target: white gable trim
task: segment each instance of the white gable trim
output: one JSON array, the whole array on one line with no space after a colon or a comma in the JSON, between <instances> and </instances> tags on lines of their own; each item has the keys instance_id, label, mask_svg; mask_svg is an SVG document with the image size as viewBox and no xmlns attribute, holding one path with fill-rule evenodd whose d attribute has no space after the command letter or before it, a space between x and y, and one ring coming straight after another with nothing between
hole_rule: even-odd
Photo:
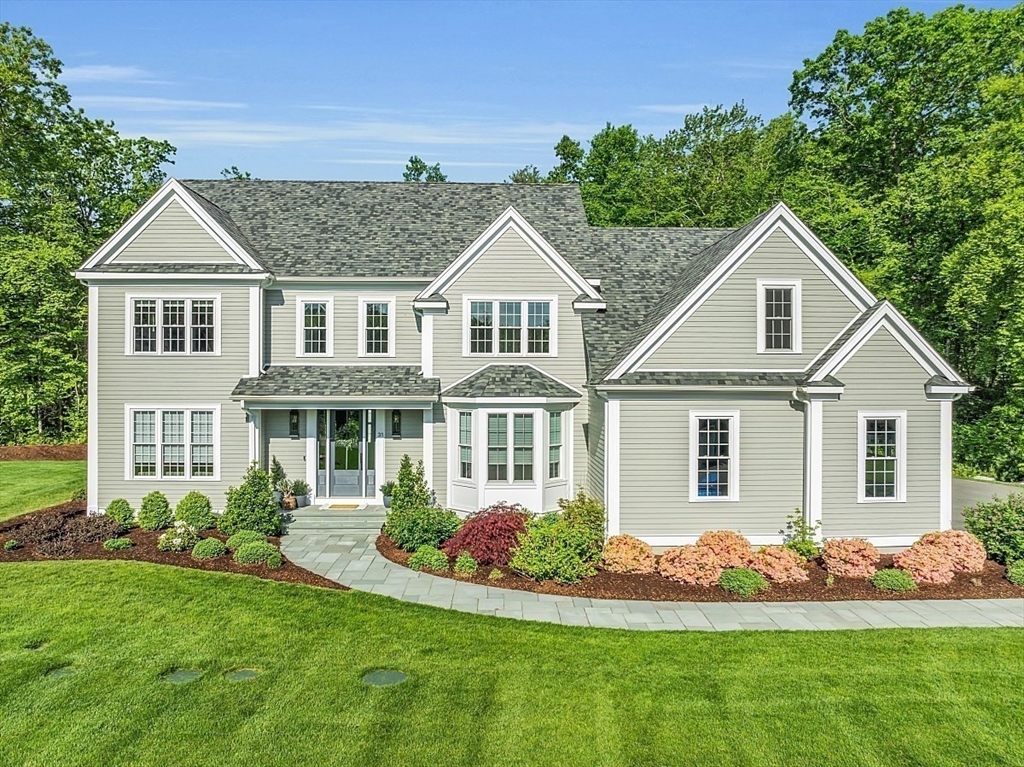
<instances>
[{"instance_id":1,"label":"white gable trim","mask_svg":"<svg viewBox=\"0 0 1024 767\"><path fill-rule=\"evenodd\" d=\"M141 235L151 221L176 200L235 262L261 272L263 268L197 203L190 192L176 179L169 178L158 191L109 238L80 269L87 270L113 260Z\"/></svg>"},{"instance_id":2,"label":"white gable trim","mask_svg":"<svg viewBox=\"0 0 1024 767\"><path fill-rule=\"evenodd\" d=\"M769 213L732 251L635 349L613 369L607 378L618 378L635 371L661 347L667 340L745 261L759 247L776 231L784 232L812 263L816 265L861 312L876 303L876 299L846 266L842 264L799 218L784 203L778 203Z\"/></svg>"},{"instance_id":3,"label":"white gable trim","mask_svg":"<svg viewBox=\"0 0 1024 767\"><path fill-rule=\"evenodd\" d=\"M434 294L443 294L503 235L510 230L516 232L548 265L557 275L579 295L586 295L597 301L602 301L600 293L561 256L514 207L510 206L465 250L433 281L417 297L417 301L426 299Z\"/></svg>"}]
</instances>

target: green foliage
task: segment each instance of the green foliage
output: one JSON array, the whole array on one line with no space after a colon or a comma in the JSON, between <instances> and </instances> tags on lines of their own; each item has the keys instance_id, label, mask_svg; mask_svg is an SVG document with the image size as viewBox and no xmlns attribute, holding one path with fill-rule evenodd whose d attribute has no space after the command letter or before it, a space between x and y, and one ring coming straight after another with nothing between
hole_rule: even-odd
<instances>
[{"instance_id":1,"label":"green foliage","mask_svg":"<svg viewBox=\"0 0 1024 767\"><path fill-rule=\"evenodd\" d=\"M266 536L276 535L280 532L281 522L278 504L274 501L268 474L254 462L247 471L239 488L230 487L227 493L227 502L224 512L217 521L217 529L224 534L231 535L241 530L251 530L259 532Z\"/></svg>"},{"instance_id":2,"label":"green foliage","mask_svg":"<svg viewBox=\"0 0 1024 767\"><path fill-rule=\"evenodd\" d=\"M213 559L222 556L227 553L228 548L223 542L216 538L208 537L197 542L192 549L192 557L198 560L202 560Z\"/></svg>"},{"instance_id":3,"label":"green foliage","mask_svg":"<svg viewBox=\"0 0 1024 767\"><path fill-rule=\"evenodd\" d=\"M724 590L747 598L755 594L769 589L769 583L765 577L756 571L746 568L729 568L724 570L719 578L718 584Z\"/></svg>"},{"instance_id":4,"label":"green foliage","mask_svg":"<svg viewBox=\"0 0 1024 767\"><path fill-rule=\"evenodd\" d=\"M469 552L463 551L456 558L453 569L456 573L469 575L476 573L478 569L478 565L476 561Z\"/></svg>"},{"instance_id":5,"label":"green foliage","mask_svg":"<svg viewBox=\"0 0 1024 767\"><path fill-rule=\"evenodd\" d=\"M138 524L143 530L154 531L166 529L173 524L173 517L169 503L165 495L158 491L152 491L143 498L138 514L137 520Z\"/></svg>"},{"instance_id":6,"label":"green foliage","mask_svg":"<svg viewBox=\"0 0 1024 767\"><path fill-rule=\"evenodd\" d=\"M242 530L230 536L227 540L226 545L229 550L234 551L247 543L258 542L266 542L266 537L261 533L250 530Z\"/></svg>"},{"instance_id":7,"label":"green foliage","mask_svg":"<svg viewBox=\"0 0 1024 767\"><path fill-rule=\"evenodd\" d=\"M241 171L237 166L233 165L232 166L223 168L220 172L221 178L228 180L259 180L248 171Z\"/></svg>"},{"instance_id":8,"label":"green foliage","mask_svg":"<svg viewBox=\"0 0 1024 767\"><path fill-rule=\"evenodd\" d=\"M528 577L538 581L553 580L563 583L575 583L596 573L594 565L594 538L592 532L581 526L574 526L563 518L553 522L544 518L528 521L526 533L520 536L520 544L513 552L510 567Z\"/></svg>"},{"instance_id":9,"label":"green foliage","mask_svg":"<svg viewBox=\"0 0 1024 767\"><path fill-rule=\"evenodd\" d=\"M397 485L396 481L389 480L380 485L379 489L382 495L389 498L393 497Z\"/></svg>"},{"instance_id":10,"label":"green foliage","mask_svg":"<svg viewBox=\"0 0 1024 767\"><path fill-rule=\"evenodd\" d=\"M284 484L287 478L286 473L282 465L276 456L272 456L269 474L269 480L274 491L284 492Z\"/></svg>"},{"instance_id":11,"label":"green foliage","mask_svg":"<svg viewBox=\"0 0 1024 767\"><path fill-rule=\"evenodd\" d=\"M1013 584L1019 586L1024 586L1024 559L1022 559L1012 563L1007 567L1006 574L1007 579Z\"/></svg>"},{"instance_id":12,"label":"green foliage","mask_svg":"<svg viewBox=\"0 0 1024 767\"><path fill-rule=\"evenodd\" d=\"M164 532L158 539L157 546L160 551L173 552L189 551L199 542L200 538L196 530L183 521L176 521L172 527Z\"/></svg>"},{"instance_id":13,"label":"green foliage","mask_svg":"<svg viewBox=\"0 0 1024 767\"><path fill-rule=\"evenodd\" d=\"M18 541L14 539L9 539L4 542L4 551L11 551L16 550L21 547Z\"/></svg>"},{"instance_id":14,"label":"green foliage","mask_svg":"<svg viewBox=\"0 0 1024 767\"><path fill-rule=\"evenodd\" d=\"M406 551L414 551L425 545L438 547L455 535L463 521L455 512L438 507L422 507L396 511L394 500L387 516L385 532L399 547Z\"/></svg>"},{"instance_id":15,"label":"green foliage","mask_svg":"<svg viewBox=\"0 0 1024 767\"><path fill-rule=\"evenodd\" d=\"M903 570L892 568L885 568L887 569L878 570L870 579L872 583L877 589L886 591L901 592L912 591L916 589L916 584L910 574Z\"/></svg>"},{"instance_id":16,"label":"green foliage","mask_svg":"<svg viewBox=\"0 0 1024 767\"><path fill-rule=\"evenodd\" d=\"M981 502L963 511L965 528L982 542L989 557L998 562L1004 564L1024 560L1024 493L1014 493L1003 499L995 499L985 502Z\"/></svg>"},{"instance_id":17,"label":"green foliage","mask_svg":"<svg viewBox=\"0 0 1024 767\"><path fill-rule=\"evenodd\" d=\"M119 498L111 501L105 509L105 515L113 519L120 524L121 528L126 530L134 527L136 523L135 512L126 499Z\"/></svg>"},{"instance_id":18,"label":"green foliage","mask_svg":"<svg viewBox=\"0 0 1024 767\"><path fill-rule=\"evenodd\" d=\"M528 165L511 173L508 179L510 183L529 184L536 184L543 183L544 180L540 171L535 165Z\"/></svg>"},{"instance_id":19,"label":"green foliage","mask_svg":"<svg viewBox=\"0 0 1024 767\"><path fill-rule=\"evenodd\" d=\"M311 489L308 483L300 479L298 479L291 482L290 490L294 496L306 496L310 495Z\"/></svg>"},{"instance_id":20,"label":"green foliage","mask_svg":"<svg viewBox=\"0 0 1024 767\"><path fill-rule=\"evenodd\" d=\"M199 491L190 491L177 504L174 511L175 519L186 523L196 530L202 531L213 528L216 523L216 518L212 511L210 499Z\"/></svg>"},{"instance_id":21,"label":"green foliage","mask_svg":"<svg viewBox=\"0 0 1024 767\"><path fill-rule=\"evenodd\" d=\"M235 551L233 557L234 561L243 564L265 564L271 570L281 566L282 562L280 551L271 543L264 541L253 541L239 546Z\"/></svg>"},{"instance_id":22,"label":"green foliage","mask_svg":"<svg viewBox=\"0 0 1024 767\"><path fill-rule=\"evenodd\" d=\"M447 182L447 176L441 171L440 164L429 165L417 156L411 156L403 173L403 181L408 182Z\"/></svg>"},{"instance_id":23,"label":"green foliage","mask_svg":"<svg viewBox=\"0 0 1024 767\"><path fill-rule=\"evenodd\" d=\"M114 538L103 541L103 548L110 551L124 550L130 548L134 545L132 540L127 538Z\"/></svg>"},{"instance_id":24,"label":"green foliage","mask_svg":"<svg viewBox=\"0 0 1024 767\"><path fill-rule=\"evenodd\" d=\"M415 553L409 558L408 565L412 570L427 570L439 572L446 572L449 568L449 564L447 556L435 547L430 545L422 545L416 549Z\"/></svg>"},{"instance_id":25,"label":"green foliage","mask_svg":"<svg viewBox=\"0 0 1024 767\"><path fill-rule=\"evenodd\" d=\"M570 499L562 498L558 500L558 505L561 511L560 517L563 522L581 533L589 541L588 548L590 554L587 560L593 564L599 561L603 547L605 536L606 514L603 504L597 499L587 495L582 488L579 488L575 497Z\"/></svg>"},{"instance_id":26,"label":"green foliage","mask_svg":"<svg viewBox=\"0 0 1024 767\"><path fill-rule=\"evenodd\" d=\"M807 523L799 507L794 513L786 517L787 521L785 529L781 531L784 540L783 547L792 550L805 560L815 559L821 552L821 548L818 542L820 535L821 522L819 521L813 525Z\"/></svg>"},{"instance_id":27,"label":"green foliage","mask_svg":"<svg viewBox=\"0 0 1024 767\"><path fill-rule=\"evenodd\" d=\"M488 575L488 580L492 581L496 581L501 579L504 577L504 573L498 568L493 568Z\"/></svg>"},{"instance_id":28,"label":"green foliage","mask_svg":"<svg viewBox=\"0 0 1024 767\"><path fill-rule=\"evenodd\" d=\"M401 460L392 495L391 508L391 513L414 509L427 507L432 505L432 495L425 476L425 469L422 459L414 467L409 456L405 453Z\"/></svg>"}]
</instances>

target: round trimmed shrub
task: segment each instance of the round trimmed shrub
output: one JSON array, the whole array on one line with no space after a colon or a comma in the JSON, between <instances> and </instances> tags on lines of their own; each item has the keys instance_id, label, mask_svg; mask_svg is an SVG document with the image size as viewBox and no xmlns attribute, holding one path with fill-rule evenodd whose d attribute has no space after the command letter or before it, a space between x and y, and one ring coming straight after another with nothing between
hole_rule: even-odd
<instances>
[{"instance_id":1,"label":"round trimmed shrub","mask_svg":"<svg viewBox=\"0 0 1024 767\"><path fill-rule=\"evenodd\" d=\"M707 531L700 536L695 544L699 547L709 549L715 556L719 564L724 568L746 568L754 554L749 540L740 534L732 531L722 530L720 531Z\"/></svg>"},{"instance_id":2,"label":"round trimmed shrub","mask_svg":"<svg viewBox=\"0 0 1024 767\"><path fill-rule=\"evenodd\" d=\"M18 541L14 539L9 539L4 542L3 547L5 551L12 551L21 547Z\"/></svg>"},{"instance_id":3,"label":"round trimmed shrub","mask_svg":"<svg viewBox=\"0 0 1024 767\"><path fill-rule=\"evenodd\" d=\"M1019 586L1024 586L1024 559L1011 563L1006 570L1006 576L1010 583Z\"/></svg>"},{"instance_id":4,"label":"round trimmed shrub","mask_svg":"<svg viewBox=\"0 0 1024 767\"><path fill-rule=\"evenodd\" d=\"M646 574L655 572L655 559L652 548L646 543L630 535L622 534L610 537L604 546L602 554L602 566L604 570L614 573L637 573Z\"/></svg>"},{"instance_id":5,"label":"round trimmed shrub","mask_svg":"<svg viewBox=\"0 0 1024 767\"><path fill-rule=\"evenodd\" d=\"M266 536L278 535L281 528L281 517L279 511L279 504L274 500L268 474L254 462L248 468L241 484L238 488L232 487L228 489L225 509L216 522L218 530L225 535L232 535L242 530L251 530L259 532Z\"/></svg>"},{"instance_id":6,"label":"round trimmed shrub","mask_svg":"<svg viewBox=\"0 0 1024 767\"><path fill-rule=\"evenodd\" d=\"M158 491L153 491L144 497L138 513L138 523L141 528L148 531L157 531L169 528L173 522L173 517L168 500L164 494Z\"/></svg>"},{"instance_id":7,"label":"round trimmed shrub","mask_svg":"<svg viewBox=\"0 0 1024 767\"><path fill-rule=\"evenodd\" d=\"M266 537L261 533L249 530L244 530L236 533L227 539L226 545L229 550L235 551L245 544L255 542L266 542Z\"/></svg>"},{"instance_id":8,"label":"round trimmed shrub","mask_svg":"<svg viewBox=\"0 0 1024 767\"><path fill-rule=\"evenodd\" d=\"M197 542L192 549L192 557L198 560L204 560L213 559L224 555L228 552L228 548L223 542L216 538L208 537Z\"/></svg>"},{"instance_id":9,"label":"round trimmed shrub","mask_svg":"<svg viewBox=\"0 0 1024 767\"><path fill-rule=\"evenodd\" d=\"M985 548L979 539L969 532L958 530L949 530L929 533L921 537L916 544L937 546L948 557L955 572L979 573L983 571L987 556Z\"/></svg>"},{"instance_id":10,"label":"round trimmed shrub","mask_svg":"<svg viewBox=\"0 0 1024 767\"><path fill-rule=\"evenodd\" d=\"M965 528L981 541L989 556L998 563L1007 565L1013 562L1024 559L1024 493L1013 493L1005 498L982 502L963 511Z\"/></svg>"},{"instance_id":11,"label":"round trimmed shrub","mask_svg":"<svg viewBox=\"0 0 1024 767\"><path fill-rule=\"evenodd\" d=\"M724 569L710 548L691 545L685 545L680 547L666 550L658 561L658 572L663 576L687 585L713 586L717 583Z\"/></svg>"},{"instance_id":12,"label":"round trimmed shrub","mask_svg":"<svg viewBox=\"0 0 1024 767\"><path fill-rule=\"evenodd\" d=\"M478 569L478 563L468 551L463 551L457 557L454 564L453 570L457 573L466 575L470 575L476 573Z\"/></svg>"},{"instance_id":13,"label":"round trimmed shrub","mask_svg":"<svg viewBox=\"0 0 1024 767\"><path fill-rule=\"evenodd\" d=\"M955 573L953 559L945 548L935 544L918 542L909 548L893 556L893 563L895 567L906 571L917 584L936 584L940 585L952 582Z\"/></svg>"},{"instance_id":14,"label":"round trimmed shrub","mask_svg":"<svg viewBox=\"0 0 1024 767\"><path fill-rule=\"evenodd\" d=\"M185 522L194 529L200 531L208 530L214 527L216 523L216 518L212 511L210 499L200 492L193 490L186 494L178 503L174 511L175 519Z\"/></svg>"},{"instance_id":15,"label":"round trimmed shrub","mask_svg":"<svg viewBox=\"0 0 1024 767\"><path fill-rule=\"evenodd\" d=\"M199 540L199 534L185 522L178 521L158 538L157 548L161 551L172 552L190 551Z\"/></svg>"},{"instance_id":16,"label":"round trimmed shrub","mask_svg":"<svg viewBox=\"0 0 1024 767\"><path fill-rule=\"evenodd\" d=\"M449 564L448 557L434 546L424 545L418 548L408 561L408 565L411 569L419 571L424 570L442 572L449 570Z\"/></svg>"},{"instance_id":17,"label":"round trimmed shrub","mask_svg":"<svg viewBox=\"0 0 1024 767\"><path fill-rule=\"evenodd\" d=\"M552 522L546 519L537 519L528 523L526 533L521 536L519 545L513 552L509 565L513 569L529 578L540 581L553 580L563 583L574 583L596 574L595 568L594 539L592 531L579 526L574 526L561 519ZM598 547L597 556L601 553Z\"/></svg>"},{"instance_id":18,"label":"round trimmed shrub","mask_svg":"<svg viewBox=\"0 0 1024 767\"><path fill-rule=\"evenodd\" d=\"M762 575L773 583L791 583L808 581L809 576L804 566L805 561L798 551L784 546L765 546L752 555L749 567Z\"/></svg>"},{"instance_id":19,"label":"round trimmed shrub","mask_svg":"<svg viewBox=\"0 0 1024 767\"><path fill-rule=\"evenodd\" d=\"M254 541L240 545L233 555L234 561L241 564L266 564L268 568L273 569L281 566L282 562L280 551L272 544L266 541Z\"/></svg>"},{"instance_id":20,"label":"round trimmed shrub","mask_svg":"<svg viewBox=\"0 0 1024 767\"><path fill-rule=\"evenodd\" d=\"M109 517L119 523L122 529L129 529L135 526L136 522L136 518L135 511L126 499L120 498L111 501L105 509L105 516Z\"/></svg>"},{"instance_id":21,"label":"round trimmed shrub","mask_svg":"<svg viewBox=\"0 0 1024 767\"><path fill-rule=\"evenodd\" d=\"M420 507L395 509L394 504L386 520L385 532L399 547L406 551L416 551L423 546L438 547L453 537L463 522L455 512L439 507Z\"/></svg>"},{"instance_id":22,"label":"round trimmed shrub","mask_svg":"<svg viewBox=\"0 0 1024 767\"><path fill-rule=\"evenodd\" d=\"M885 591L902 592L911 591L916 589L916 585L913 579L909 573L903 570L891 568L887 568L878 571L870 578L871 582L877 589Z\"/></svg>"},{"instance_id":23,"label":"round trimmed shrub","mask_svg":"<svg viewBox=\"0 0 1024 767\"><path fill-rule=\"evenodd\" d=\"M498 503L469 515L456 533L443 545L442 550L449 556L457 556L460 552L467 551L481 566L506 566L510 560L512 549L517 546L520 535L524 533L531 514L519 504Z\"/></svg>"},{"instance_id":24,"label":"round trimmed shrub","mask_svg":"<svg viewBox=\"0 0 1024 767\"><path fill-rule=\"evenodd\" d=\"M827 572L837 577L868 578L875 574L880 555L877 549L867 541L857 538L840 538L827 540L824 544L822 552L822 560Z\"/></svg>"},{"instance_id":25,"label":"round trimmed shrub","mask_svg":"<svg viewBox=\"0 0 1024 767\"><path fill-rule=\"evenodd\" d=\"M134 544L129 538L113 538L103 541L103 548L109 551L116 551L131 548Z\"/></svg>"},{"instance_id":26,"label":"round trimmed shrub","mask_svg":"<svg viewBox=\"0 0 1024 767\"><path fill-rule=\"evenodd\" d=\"M769 588L769 583L765 577L756 571L748 568L727 568L720 575L718 585L727 592L737 594L746 598Z\"/></svg>"}]
</instances>

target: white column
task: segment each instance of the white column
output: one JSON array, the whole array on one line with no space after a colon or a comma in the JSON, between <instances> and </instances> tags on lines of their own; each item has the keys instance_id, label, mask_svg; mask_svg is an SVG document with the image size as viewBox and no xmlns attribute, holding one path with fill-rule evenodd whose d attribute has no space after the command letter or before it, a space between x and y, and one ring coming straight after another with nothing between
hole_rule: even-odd
<instances>
[{"instance_id":1,"label":"white column","mask_svg":"<svg viewBox=\"0 0 1024 767\"><path fill-rule=\"evenodd\" d=\"M823 442L823 399L811 399L805 402L805 461L804 492L804 518L807 524L813 526L822 521Z\"/></svg>"},{"instance_id":2,"label":"white column","mask_svg":"<svg viewBox=\"0 0 1024 767\"><path fill-rule=\"evenodd\" d=\"M422 373L424 377L433 377L433 324L434 314L424 312L421 316L421 363Z\"/></svg>"},{"instance_id":3,"label":"white column","mask_svg":"<svg viewBox=\"0 0 1024 767\"><path fill-rule=\"evenodd\" d=\"M251 410L247 412L249 424L249 463L255 462L259 463L261 458L261 410Z\"/></svg>"},{"instance_id":4,"label":"white column","mask_svg":"<svg viewBox=\"0 0 1024 767\"><path fill-rule=\"evenodd\" d=\"M382 484L390 478L385 476L385 456L387 435L390 435L390 424L387 418L388 410L378 409L375 414L375 446L376 486L373 490L375 502L383 505L383 495L379 489Z\"/></svg>"},{"instance_id":5,"label":"white column","mask_svg":"<svg viewBox=\"0 0 1024 767\"><path fill-rule=\"evenodd\" d=\"M249 290L249 377L257 377L260 373L262 366L262 305L262 288L258 285L252 285ZM217 332L222 332L219 327Z\"/></svg>"},{"instance_id":6,"label":"white column","mask_svg":"<svg viewBox=\"0 0 1024 767\"><path fill-rule=\"evenodd\" d=\"M317 494L317 446L316 441L317 411L314 409L305 410L306 416L306 482L309 484L311 492L311 498L315 499Z\"/></svg>"},{"instance_id":7,"label":"white column","mask_svg":"<svg viewBox=\"0 0 1024 767\"><path fill-rule=\"evenodd\" d=\"M608 536L619 534L620 528L620 400L611 398L605 402L605 503L607 514Z\"/></svg>"},{"instance_id":8,"label":"white column","mask_svg":"<svg viewBox=\"0 0 1024 767\"><path fill-rule=\"evenodd\" d=\"M423 460L425 469L425 473L429 486L433 489L435 485L434 480L434 428L433 411L431 407L423 410Z\"/></svg>"},{"instance_id":9,"label":"white column","mask_svg":"<svg viewBox=\"0 0 1024 767\"><path fill-rule=\"evenodd\" d=\"M92 514L98 513L99 455L98 370L99 301L99 287L91 284L88 289L88 306L87 409L87 513ZM126 455L125 465L130 461ZM127 442L125 449L130 449Z\"/></svg>"},{"instance_id":10,"label":"white column","mask_svg":"<svg viewBox=\"0 0 1024 767\"><path fill-rule=\"evenodd\" d=\"M947 530L952 528L953 505L952 472L952 442L953 400L940 400L940 407L940 521L939 530Z\"/></svg>"}]
</instances>

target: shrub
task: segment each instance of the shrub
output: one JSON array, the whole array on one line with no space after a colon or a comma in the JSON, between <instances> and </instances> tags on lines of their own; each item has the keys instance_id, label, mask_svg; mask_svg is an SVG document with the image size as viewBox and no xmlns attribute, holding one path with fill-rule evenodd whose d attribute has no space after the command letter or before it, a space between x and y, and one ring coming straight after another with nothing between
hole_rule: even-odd
<instances>
[{"instance_id":1,"label":"shrub","mask_svg":"<svg viewBox=\"0 0 1024 767\"><path fill-rule=\"evenodd\" d=\"M891 568L886 568L876 572L870 579L872 583L877 589L885 591L902 592L916 590L916 585L910 574L903 570Z\"/></svg>"},{"instance_id":2,"label":"shrub","mask_svg":"<svg viewBox=\"0 0 1024 767\"><path fill-rule=\"evenodd\" d=\"M893 556L893 563L895 567L906 571L917 584L948 584L954 579L954 568L953 559L944 548L934 544L918 542L909 548Z\"/></svg>"},{"instance_id":3,"label":"shrub","mask_svg":"<svg viewBox=\"0 0 1024 767\"><path fill-rule=\"evenodd\" d=\"M292 481L291 486L292 493L297 497L301 496L305 497L310 495L311 489L308 483L303 480L299 479Z\"/></svg>"},{"instance_id":4,"label":"shrub","mask_svg":"<svg viewBox=\"0 0 1024 767\"><path fill-rule=\"evenodd\" d=\"M422 507L398 510L393 505L387 517L385 532L399 547L406 551L415 551L424 545L436 548L453 537L459 529L462 521L455 512L438 507Z\"/></svg>"},{"instance_id":5,"label":"shrub","mask_svg":"<svg viewBox=\"0 0 1024 767\"><path fill-rule=\"evenodd\" d=\"M449 563L448 558L444 553L433 546L429 545L424 545L417 548L415 552L408 561L408 565L411 569L419 571L424 570L443 572L449 570Z\"/></svg>"},{"instance_id":6,"label":"shrub","mask_svg":"<svg viewBox=\"0 0 1024 767\"><path fill-rule=\"evenodd\" d=\"M455 534L445 543L443 550L450 556L454 556L463 551L469 552L478 563L486 566L507 565L511 557L511 551L518 543L519 535L526 531L526 525L531 517L530 513L518 504L510 505L503 503L498 503L470 515Z\"/></svg>"},{"instance_id":7,"label":"shrub","mask_svg":"<svg viewBox=\"0 0 1024 767\"><path fill-rule=\"evenodd\" d=\"M954 530L929 533L923 536L917 543L923 545L934 545L943 551L950 559L954 572L980 573L984 569L984 565L987 558L986 550L980 540L969 532Z\"/></svg>"},{"instance_id":8,"label":"shrub","mask_svg":"<svg viewBox=\"0 0 1024 767\"><path fill-rule=\"evenodd\" d=\"M41 556L55 558L65 558L73 556L75 552L73 544L67 537L58 537L40 543L35 546L35 551Z\"/></svg>"},{"instance_id":9,"label":"shrub","mask_svg":"<svg viewBox=\"0 0 1024 767\"><path fill-rule=\"evenodd\" d=\"M648 544L630 535L616 535L608 539L604 546L602 554L602 566L606 571L614 573L653 573L655 569L655 559L652 549Z\"/></svg>"},{"instance_id":10,"label":"shrub","mask_svg":"<svg viewBox=\"0 0 1024 767\"><path fill-rule=\"evenodd\" d=\"M750 542L742 535L733 531L723 530L705 532L698 538L696 545L710 550L715 556L719 564L724 568L746 568L753 554Z\"/></svg>"},{"instance_id":11,"label":"shrub","mask_svg":"<svg viewBox=\"0 0 1024 767\"><path fill-rule=\"evenodd\" d=\"M866 540L855 538L847 539L832 539L825 542L823 547L822 558L827 572L839 577L862 578L870 578L876 572L876 566L880 556L876 548Z\"/></svg>"},{"instance_id":12,"label":"shrub","mask_svg":"<svg viewBox=\"0 0 1024 767\"><path fill-rule=\"evenodd\" d=\"M585 534L590 542L590 561L595 564L600 558L605 538L606 515L604 506L599 500L587 495L581 487L577 492L576 496L570 499L563 498L558 500L558 505L561 512L561 519L568 525Z\"/></svg>"},{"instance_id":13,"label":"shrub","mask_svg":"<svg viewBox=\"0 0 1024 767\"><path fill-rule=\"evenodd\" d=\"M734 593L744 597L749 597L757 593L769 589L769 584L763 575L754 570L746 568L726 568L719 577L719 586L724 590L730 593Z\"/></svg>"},{"instance_id":14,"label":"shrub","mask_svg":"<svg viewBox=\"0 0 1024 767\"><path fill-rule=\"evenodd\" d=\"M213 559L222 556L227 553L228 549L223 542L216 538L210 537L198 541L193 547L191 554L194 559L201 560Z\"/></svg>"},{"instance_id":15,"label":"shrub","mask_svg":"<svg viewBox=\"0 0 1024 767\"><path fill-rule=\"evenodd\" d=\"M541 519L529 521L526 532L520 536L519 545L514 549L510 564L513 569L534 580L553 580L563 583L575 583L596 573L593 564L594 556L593 552L594 540L592 530L570 524L564 518L553 522Z\"/></svg>"},{"instance_id":16,"label":"shrub","mask_svg":"<svg viewBox=\"0 0 1024 767\"><path fill-rule=\"evenodd\" d=\"M266 541L252 541L239 546L233 557L234 561L241 564L266 564L268 568L273 569L281 566L282 562L280 551L272 544Z\"/></svg>"},{"instance_id":17,"label":"shrub","mask_svg":"<svg viewBox=\"0 0 1024 767\"><path fill-rule=\"evenodd\" d=\"M103 541L103 548L109 551L116 551L130 548L134 545L131 539L125 538L114 538Z\"/></svg>"},{"instance_id":18,"label":"shrub","mask_svg":"<svg viewBox=\"0 0 1024 767\"><path fill-rule=\"evenodd\" d=\"M283 492L285 488L284 486L287 478L286 473L282 465L275 455L271 459L270 470L268 476L271 487L273 491Z\"/></svg>"},{"instance_id":19,"label":"shrub","mask_svg":"<svg viewBox=\"0 0 1024 767\"><path fill-rule=\"evenodd\" d=\"M488 580L495 581L502 579L504 577L504 573L498 568L494 568L488 575Z\"/></svg>"},{"instance_id":20,"label":"shrub","mask_svg":"<svg viewBox=\"0 0 1024 767\"><path fill-rule=\"evenodd\" d=\"M69 500L76 501L86 501L88 498L88 492L87 485L82 485L77 488L73 493Z\"/></svg>"},{"instance_id":21,"label":"shrub","mask_svg":"<svg viewBox=\"0 0 1024 767\"><path fill-rule=\"evenodd\" d=\"M762 575L773 583L790 583L807 581L809 577L808 573L804 566L804 559L796 550L782 546L767 546L762 548L752 556L749 567Z\"/></svg>"},{"instance_id":22,"label":"shrub","mask_svg":"<svg viewBox=\"0 0 1024 767\"><path fill-rule=\"evenodd\" d=\"M281 521L279 506L273 499L269 476L254 462L247 471L239 488L229 487L225 510L217 521L217 527L220 532L229 536L242 530L252 530L267 536L277 535L280 531Z\"/></svg>"},{"instance_id":23,"label":"shrub","mask_svg":"<svg viewBox=\"0 0 1024 767\"><path fill-rule=\"evenodd\" d=\"M232 551L235 551L243 545L254 542L266 542L266 537L259 532L248 530L242 530L229 537L226 543L227 548Z\"/></svg>"},{"instance_id":24,"label":"shrub","mask_svg":"<svg viewBox=\"0 0 1024 767\"><path fill-rule=\"evenodd\" d=\"M195 529L183 521L176 521L173 526L161 535L158 540L157 546L160 551L171 552L179 552L191 550L199 540L199 536Z\"/></svg>"},{"instance_id":25,"label":"shrub","mask_svg":"<svg viewBox=\"0 0 1024 767\"><path fill-rule=\"evenodd\" d=\"M792 515L788 515L785 529L781 531L784 540L783 547L793 551L805 560L815 559L821 552L821 546L817 543L820 532L821 522L816 522L814 526L807 523L799 507Z\"/></svg>"},{"instance_id":26,"label":"shrub","mask_svg":"<svg viewBox=\"0 0 1024 767\"><path fill-rule=\"evenodd\" d=\"M89 543L102 541L119 535L124 529L118 520L101 515L94 516L77 516L65 521L64 526L64 534L72 543Z\"/></svg>"},{"instance_id":27,"label":"shrub","mask_svg":"<svg viewBox=\"0 0 1024 767\"><path fill-rule=\"evenodd\" d=\"M462 551L456 558L454 566L454 572L461 574L471 575L477 572L478 568L478 563L468 551Z\"/></svg>"},{"instance_id":28,"label":"shrub","mask_svg":"<svg viewBox=\"0 0 1024 767\"><path fill-rule=\"evenodd\" d=\"M173 522L173 518L170 506L165 495L158 491L153 491L144 497L138 514L138 523L141 528L148 531L156 531L169 528Z\"/></svg>"},{"instance_id":29,"label":"shrub","mask_svg":"<svg viewBox=\"0 0 1024 767\"><path fill-rule=\"evenodd\" d=\"M1024 559L1012 563L1007 567L1006 576L1010 583L1019 586L1024 586Z\"/></svg>"},{"instance_id":30,"label":"shrub","mask_svg":"<svg viewBox=\"0 0 1024 767\"><path fill-rule=\"evenodd\" d=\"M129 529L136 524L135 512L126 499L120 498L111 501L105 510L105 516L109 517L117 521L123 529Z\"/></svg>"},{"instance_id":31,"label":"shrub","mask_svg":"<svg viewBox=\"0 0 1024 767\"><path fill-rule=\"evenodd\" d=\"M432 506L432 496L426 479L423 461L419 461L414 468L410 457L406 453L401 460L399 469L397 473L390 507L392 511L408 511Z\"/></svg>"},{"instance_id":32,"label":"shrub","mask_svg":"<svg viewBox=\"0 0 1024 767\"><path fill-rule=\"evenodd\" d=\"M4 544L4 551L12 551L21 547L18 541L14 539L8 539Z\"/></svg>"},{"instance_id":33,"label":"shrub","mask_svg":"<svg viewBox=\"0 0 1024 767\"><path fill-rule=\"evenodd\" d=\"M724 568L718 561L714 553L710 548L691 545L685 545L680 547L666 550L658 561L658 573L665 577L689 585L711 586L716 584Z\"/></svg>"},{"instance_id":34,"label":"shrub","mask_svg":"<svg viewBox=\"0 0 1024 767\"><path fill-rule=\"evenodd\" d=\"M64 518L56 514L47 513L34 515L28 518L15 529L19 541L25 544L36 546L65 536Z\"/></svg>"},{"instance_id":35,"label":"shrub","mask_svg":"<svg viewBox=\"0 0 1024 767\"><path fill-rule=\"evenodd\" d=\"M979 503L965 510L964 517L966 529L980 540L990 557L1001 564L1007 564L1024 559L1024 493L1015 493L1005 498Z\"/></svg>"},{"instance_id":36,"label":"shrub","mask_svg":"<svg viewBox=\"0 0 1024 767\"><path fill-rule=\"evenodd\" d=\"M202 531L213 528L216 523L216 518L212 511L210 499L202 493L193 490L186 494L178 503L174 512L175 519L186 523L196 530Z\"/></svg>"}]
</instances>

